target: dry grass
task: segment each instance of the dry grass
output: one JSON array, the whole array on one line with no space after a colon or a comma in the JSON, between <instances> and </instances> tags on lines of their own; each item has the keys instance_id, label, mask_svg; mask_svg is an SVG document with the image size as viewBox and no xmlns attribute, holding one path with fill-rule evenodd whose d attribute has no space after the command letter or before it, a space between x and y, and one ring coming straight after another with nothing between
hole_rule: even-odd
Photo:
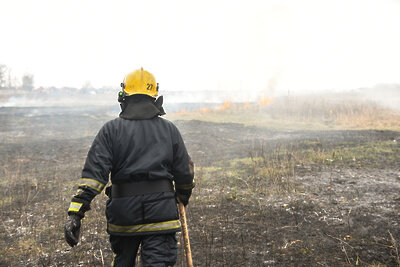
<instances>
[{"instance_id":1,"label":"dry grass","mask_svg":"<svg viewBox=\"0 0 400 267\"><path fill-rule=\"evenodd\" d=\"M324 167L341 168L348 166L358 168L370 168L395 167L400 160L400 147L394 141L372 141L357 145L355 144L346 144L339 147L331 148L321 148L321 144L317 142L304 141L296 144L278 144L271 149L263 145L255 150L249 151L249 157L215 162L211 166L205 167L201 167L197 169L197 178L198 190L202 190L202 188L213 188L225 196L225 198L233 201L241 199L256 201L258 196L279 195L289 195L300 193L302 189L295 181L294 177L312 169ZM386 164L381 164L383 160ZM214 179L218 176L218 180Z\"/></svg>"},{"instance_id":2,"label":"dry grass","mask_svg":"<svg viewBox=\"0 0 400 267\"><path fill-rule=\"evenodd\" d=\"M371 101L361 101L348 97L337 95L335 96L318 96L312 97L308 96L286 97L276 98L272 103L265 105L259 105L259 103L245 104L241 103L231 104L228 108L222 109L218 109L197 110L189 112L168 114L167 118L171 120L190 120L194 119L215 122L228 122L265 127L278 130L287 129L310 129L314 130L318 129L322 130L341 129L363 129L400 130L400 112L383 107Z\"/></svg>"}]
</instances>

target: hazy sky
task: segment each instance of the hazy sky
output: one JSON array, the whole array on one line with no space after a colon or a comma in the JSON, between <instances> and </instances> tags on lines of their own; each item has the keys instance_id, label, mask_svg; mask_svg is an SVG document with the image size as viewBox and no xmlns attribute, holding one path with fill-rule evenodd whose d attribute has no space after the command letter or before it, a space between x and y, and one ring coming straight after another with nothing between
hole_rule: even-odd
<instances>
[{"instance_id":1,"label":"hazy sky","mask_svg":"<svg viewBox=\"0 0 400 267\"><path fill-rule=\"evenodd\" d=\"M5 64L11 68L13 74L19 77L25 73L35 74L35 86L72 86L80 88L86 81L90 81L95 87L119 85L125 74L141 66L153 73L160 84L160 90L263 90L274 87L276 91L355 88L382 83L400 83L400 1L390 0L303 0L226 1L214 0L192 1L187 0L129 1L70 0L66 1L42 0L0 0L0 64Z\"/></svg>"}]
</instances>

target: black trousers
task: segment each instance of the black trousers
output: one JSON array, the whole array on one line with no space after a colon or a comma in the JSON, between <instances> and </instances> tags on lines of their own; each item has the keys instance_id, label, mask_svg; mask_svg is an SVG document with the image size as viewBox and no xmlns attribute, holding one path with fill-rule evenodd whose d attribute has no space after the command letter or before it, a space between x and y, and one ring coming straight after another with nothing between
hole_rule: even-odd
<instances>
[{"instance_id":1,"label":"black trousers","mask_svg":"<svg viewBox=\"0 0 400 267\"><path fill-rule=\"evenodd\" d=\"M135 262L139 246L141 243L141 266L144 267L150 266L155 267L163 267L172 266L176 263L177 253L177 241L174 233L169 234L152 235L134 236L120 236L110 235L110 239L111 247L115 255L112 266L117 267L130 267L135 266Z\"/></svg>"}]
</instances>

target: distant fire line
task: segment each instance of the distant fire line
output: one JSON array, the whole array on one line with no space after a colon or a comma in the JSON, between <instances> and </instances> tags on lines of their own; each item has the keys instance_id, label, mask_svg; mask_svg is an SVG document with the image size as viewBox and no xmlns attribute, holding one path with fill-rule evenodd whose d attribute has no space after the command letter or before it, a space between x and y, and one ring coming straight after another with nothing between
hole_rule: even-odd
<instances>
[{"instance_id":1,"label":"distant fire line","mask_svg":"<svg viewBox=\"0 0 400 267\"><path fill-rule=\"evenodd\" d=\"M263 99L259 101L254 104L252 104L247 101L243 104L239 105L240 104L232 104L231 100L226 100L222 105L215 108L208 107L204 107L196 110L192 110L189 112L198 112L205 113L213 111L220 111L227 110L231 108L243 107L244 108L249 108L252 106L264 106L270 104L274 101L274 99L269 97L264 97ZM185 114L189 113L185 108L181 110L176 112L174 113L176 114Z\"/></svg>"}]
</instances>

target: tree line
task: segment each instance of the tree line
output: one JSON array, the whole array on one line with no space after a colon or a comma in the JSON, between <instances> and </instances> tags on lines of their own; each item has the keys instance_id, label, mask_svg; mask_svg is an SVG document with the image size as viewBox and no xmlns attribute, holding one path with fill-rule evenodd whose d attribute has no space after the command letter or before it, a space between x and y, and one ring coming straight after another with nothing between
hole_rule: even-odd
<instances>
[{"instance_id":1,"label":"tree line","mask_svg":"<svg viewBox=\"0 0 400 267\"><path fill-rule=\"evenodd\" d=\"M15 89L32 90L34 87L34 75L32 74L24 74L21 78L21 80L20 80L14 76L11 75L11 70L8 66L4 64L0 64L0 90L3 89Z\"/></svg>"}]
</instances>

